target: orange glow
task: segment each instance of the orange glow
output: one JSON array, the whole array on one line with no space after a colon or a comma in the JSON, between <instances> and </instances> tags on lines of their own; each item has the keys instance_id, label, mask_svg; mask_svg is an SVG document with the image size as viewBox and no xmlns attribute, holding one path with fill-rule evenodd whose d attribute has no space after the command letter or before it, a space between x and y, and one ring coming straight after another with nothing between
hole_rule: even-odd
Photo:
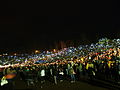
<instances>
[{"instance_id":1,"label":"orange glow","mask_svg":"<svg viewBox=\"0 0 120 90\"><path fill-rule=\"evenodd\" d=\"M37 50L35 50L35 53L39 53L39 51Z\"/></svg>"}]
</instances>

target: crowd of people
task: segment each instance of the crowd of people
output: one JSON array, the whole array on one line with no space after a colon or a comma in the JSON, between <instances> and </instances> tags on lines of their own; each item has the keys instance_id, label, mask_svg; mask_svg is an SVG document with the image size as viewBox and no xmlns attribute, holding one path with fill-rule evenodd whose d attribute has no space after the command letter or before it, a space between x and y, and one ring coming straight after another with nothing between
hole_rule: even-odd
<instances>
[{"instance_id":1,"label":"crowd of people","mask_svg":"<svg viewBox=\"0 0 120 90\"><path fill-rule=\"evenodd\" d=\"M74 82L79 81L84 78L85 79L94 80L95 78L99 78L112 80L116 82L120 82L120 58L119 39L110 40L105 38L106 39L100 39L98 43L89 45L82 45L76 48L74 47L65 48L61 50L57 51L55 50L50 52L48 51L38 54L22 56L15 56L11 57L12 59L9 58L11 60L15 61L15 64L9 65L0 68L0 75L1 83L4 78L12 85L16 84L15 83L15 77L18 76L19 76L20 80L23 80L28 86L30 85L34 85L38 82L40 82L42 86L46 81L49 81L55 84L58 84L58 82L62 82L65 80L67 80L71 82L72 83L76 83ZM41 59L44 62L40 63ZM7 58L8 58L8 56L6 56Z\"/></svg>"}]
</instances>

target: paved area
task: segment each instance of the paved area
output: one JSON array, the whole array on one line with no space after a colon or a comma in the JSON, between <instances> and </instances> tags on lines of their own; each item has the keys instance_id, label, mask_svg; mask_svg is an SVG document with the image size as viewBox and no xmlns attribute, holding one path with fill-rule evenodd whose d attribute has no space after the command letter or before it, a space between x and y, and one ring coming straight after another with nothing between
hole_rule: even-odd
<instances>
[{"instance_id":1,"label":"paved area","mask_svg":"<svg viewBox=\"0 0 120 90\"><path fill-rule=\"evenodd\" d=\"M19 77L17 77L15 81L15 83L14 90L120 90L117 88L112 88L111 85L105 84L104 80L103 82L102 82L95 80L96 81L91 81L87 80L89 81L85 80L87 81L83 80L77 81L74 83L69 82L71 81L66 80L62 82L58 82L58 84L56 85L51 82L47 80L48 81L44 81L46 82L42 84L39 82L38 81L35 85L27 86L27 83L22 80L21 81ZM6 85L0 89L1 90L11 90L11 86Z\"/></svg>"},{"instance_id":2,"label":"paved area","mask_svg":"<svg viewBox=\"0 0 120 90\"><path fill-rule=\"evenodd\" d=\"M46 81L42 86L39 81L35 86L30 86L28 87L25 82L21 81L17 81L16 83L15 90L109 90L109 89L101 87L102 86L97 86L92 84L80 81L74 82L76 83L71 83L68 81L58 82L58 84L56 85L48 81Z\"/></svg>"}]
</instances>

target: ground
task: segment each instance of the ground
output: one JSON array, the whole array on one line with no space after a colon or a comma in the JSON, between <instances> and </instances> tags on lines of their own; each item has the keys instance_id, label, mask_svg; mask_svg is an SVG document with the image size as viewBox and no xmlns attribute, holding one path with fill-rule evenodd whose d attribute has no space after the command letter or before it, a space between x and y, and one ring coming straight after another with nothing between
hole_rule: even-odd
<instances>
[{"instance_id":1,"label":"ground","mask_svg":"<svg viewBox=\"0 0 120 90\"><path fill-rule=\"evenodd\" d=\"M78 81L74 83L69 83L71 82L67 81L60 82L56 85L48 81L46 81L43 85L39 84L41 83L38 83L34 86L29 86L29 87L22 81L18 81L20 82L16 82L15 90L109 90L106 88L104 88L100 86L95 86L97 85L90 84L86 82ZM42 88L40 87L42 86Z\"/></svg>"}]
</instances>

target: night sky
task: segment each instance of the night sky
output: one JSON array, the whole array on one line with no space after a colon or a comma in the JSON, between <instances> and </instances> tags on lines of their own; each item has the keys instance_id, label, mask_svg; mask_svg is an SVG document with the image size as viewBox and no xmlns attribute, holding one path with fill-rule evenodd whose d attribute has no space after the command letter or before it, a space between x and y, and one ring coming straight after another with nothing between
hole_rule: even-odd
<instances>
[{"instance_id":1,"label":"night sky","mask_svg":"<svg viewBox=\"0 0 120 90\"><path fill-rule=\"evenodd\" d=\"M97 5L96 4L97 8L91 5L87 7L83 7L78 4L77 5L73 5L69 4L66 6L64 5L61 9L61 5L57 5L57 3L55 6L51 5L43 5L39 3L35 2L17 2L17 0L16 3L9 1L8 0L7 7L3 7L1 11L0 18L0 50L1 52L5 51L28 50L39 49L43 49L43 50L51 48L51 45L53 49L54 48L54 44L55 42L64 41L70 40L74 42L78 42L81 44L88 44L96 42L99 39L103 37L111 38L120 38L120 17L119 12L118 12L120 8L118 4L118 2L112 2L112 9L108 10L107 8L102 8ZM110 14L107 13L110 12Z\"/></svg>"}]
</instances>

